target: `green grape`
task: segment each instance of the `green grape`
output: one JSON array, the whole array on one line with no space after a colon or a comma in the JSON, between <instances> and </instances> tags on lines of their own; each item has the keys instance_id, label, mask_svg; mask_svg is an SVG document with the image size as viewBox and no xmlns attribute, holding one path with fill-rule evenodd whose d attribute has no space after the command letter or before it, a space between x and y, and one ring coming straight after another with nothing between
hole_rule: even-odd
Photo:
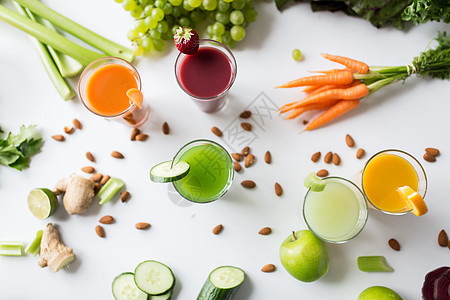
<instances>
[{"instance_id":1,"label":"green grape","mask_svg":"<svg viewBox=\"0 0 450 300\"><path fill-rule=\"evenodd\" d=\"M147 5L144 9L144 15L147 16L151 16L152 10L153 10L153 6L151 5Z\"/></svg>"},{"instance_id":2,"label":"green grape","mask_svg":"<svg viewBox=\"0 0 450 300\"><path fill-rule=\"evenodd\" d=\"M244 21L244 14L239 10L235 10L230 13L230 22L235 25L239 25L243 23Z\"/></svg>"},{"instance_id":3,"label":"green grape","mask_svg":"<svg viewBox=\"0 0 450 300\"><path fill-rule=\"evenodd\" d=\"M186 11L190 11L194 10L194 7L191 6L188 1L190 0L183 0L183 4L182 6Z\"/></svg>"},{"instance_id":4,"label":"green grape","mask_svg":"<svg viewBox=\"0 0 450 300\"><path fill-rule=\"evenodd\" d=\"M136 1L134 0L125 0L122 2L123 8L127 11L132 11L137 5Z\"/></svg>"},{"instance_id":5,"label":"green grape","mask_svg":"<svg viewBox=\"0 0 450 300\"><path fill-rule=\"evenodd\" d=\"M189 27L190 23L190 20L186 17L181 17L179 20L180 26L185 27Z\"/></svg>"},{"instance_id":6,"label":"green grape","mask_svg":"<svg viewBox=\"0 0 450 300\"><path fill-rule=\"evenodd\" d=\"M183 0L169 0L169 3L174 6L178 6L182 4Z\"/></svg>"},{"instance_id":7,"label":"green grape","mask_svg":"<svg viewBox=\"0 0 450 300\"><path fill-rule=\"evenodd\" d=\"M140 56L144 54L144 49L143 47L139 45L140 46L135 47L134 52L135 56Z\"/></svg>"},{"instance_id":8,"label":"green grape","mask_svg":"<svg viewBox=\"0 0 450 300\"><path fill-rule=\"evenodd\" d=\"M172 33L168 31L166 32L161 34L162 39L165 40L172 40L173 38L172 34L170 34Z\"/></svg>"},{"instance_id":9,"label":"green grape","mask_svg":"<svg viewBox=\"0 0 450 300\"><path fill-rule=\"evenodd\" d=\"M214 11L207 11L206 14L206 19L211 22L215 22L216 20L216 12Z\"/></svg>"},{"instance_id":10,"label":"green grape","mask_svg":"<svg viewBox=\"0 0 450 300\"><path fill-rule=\"evenodd\" d=\"M256 10L254 9L248 9L247 11L246 9L245 15L244 13L245 19L248 22L252 22L256 21L258 14Z\"/></svg>"},{"instance_id":11,"label":"green grape","mask_svg":"<svg viewBox=\"0 0 450 300\"><path fill-rule=\"evenodd\" d=\"M254 1L252 0L246 0L245 8L254 8Z\"/></svg>"},{"instance_id":12,"label":"green grape","mask_svg":"<svg viewBox=\"0 0 450 300\"><path fill-rule=\"evenodd\" d=\"M157 24L158 26L158 21L156 21L153 17L149 16L144 19L144 21L145 23L148 28L152 29L156 28Z\"/></svg>"},{"instance_id":13,"label":"green grape","mask_svg":"<svg viewBox=\"0 0 450 300\"><path fill-rule=\"evenodd\" d=\"M248 22L244 20L242 24L239 26L243 26L241 27L246 28L248 26Z\"/></svg>"},{"instance_id":14,"label":"green grape","mask_svg":"<svg viewBox=\"0 0 450 300\"><path fill-rule=\"evenodd\" d=\"M122 3L124 1L122 0L113 0L118 3Z\"/></svg>"},{"instance_id":15,"label":"green grape","mask_svg":"<svg viewBox=\"0 0 450 300\"><path fill-rule=\"evenodd\" d=\"M175 18L174 17L170 15L166 15L165 18L166 23L167 21L168 27L169 28L170 28L174 25L175 21Z\"/></svg>"},{"instance_id":16,"label":"green grape","mask_svg":"<svg viewBox=\"0 0 450 300\"><path fill-rule=\"evenodd\" d=\"M129 29L131 30L128 30L127 34L127 38L131 41L132 41L139 37L139 33L138 31L134 29Z\"/></svg>"},{"instance_id":17,"label":"green grape","mask_svg":"<svg viewBox=\"0 0 450 300\"><path fill-rule=\"evenodd\" d=\"M206 28L206 33L209 35L207 36L212 36L214 33L213 25L208 25Z\"/></svg>"},{"instance_id":18,"label":"green grape","mask_svg":"<svg viewBox=\"0 0 450 300\"><path fill-rule=\"evenodd\" d=\"M175 35L177 31L177 29L181 26L177 25L173 25L172 30L171 28L172 35Z\"/></svg>"},{"instance_id":19,"label":"green grape","mask_svg":"<svg viewBox=\"0 0 450 300\"><path fill-rule=\"evenodd\" d=\"M173 9L172 14L173 17L177 18L181 16L182 12L181 8L179 6L175 6Z\"/></svg>"},{"instance_id":20,"label":"green grape","mask_svg":"<svg viewBox=\"0 0 450 300\"><path fill-rule=\"evenodd\" d=\"M203 21L206 17L204 13L200 10L197 9L193 11L189 14L189 16L191 20L194 24L197 24Z\"/></svg>"},{"instance_id":21,"label":"green grape","mask_svg":"<svg viewBox=\"0 0 450 300\"><path fill-rule=\"evenodd\" d=\"M149 36L154 40L159 39L161 38L161 34L158 30L154 29L151 29L149 32Z\"/></svg>"},{"instance_id":22,"label":"green grape","mask_svg":"<svg viewBox=\"0 0 450 300\"><path fill-rule=\"evenodd\" d=\"M239 10L243 9L246 3L246 1L244 0L233 0L233 3L232 1L231 5L235 10Z\"/></svg>"},{"instance_id":23,"label":"green grape","mask_svg":"<svg viewBox=\"0 0 450 300\"><path fill-rule=\"evenodd\" d=\"M224 24L223 24L219 22L215 22L213 25L213 31L214 35L220 36L225 32L225 28Z\"/></svg>"},{"instance_id":24,"label":"green grape","mask_svg":"<svg viewBox=\"0 0 450 300\"><path fill-rule=\"evenodd\" d=\"M196 8L201 6L202 4L202 0L187 0L188 3L191 7Z\"/></svg>"},{"instance_id":25,"label":"green grape","mask_svg":"<svg viewBox=\"0 0 450 300\"><path fill-rule=\"evenodd\" d=\"M300 50L298 49L294 49L292 52L292 56L294 60L299 61L302 59L302 54Z\"/></svg>"},{"instance_id":26,"label":"green grape","mask_svg":"<svg viewBox=\"0 0 450 300\"><path fill-rule=\"evenodd\" d=\"M164 33L168 31L169 30L169 26L167 21L163 21L159 22L159 23L157 27L157 31L161 33Z\"/></svg>"},{"instance_id":27,"label":"green grape","mask_svg":"<svg viewBox=\"0 0 450 300\"><path fill-rule=\"evenodd\" d=\"M217 1L218 0L203 0L203 5L205 9L205 10L210 11L212 11L216 9L218 4Z\"/></svg>"},{"instance_id":28,"label":"green grape","mask_svg":"<svg viewBox=\"0 0 450 300\"><path fill-rule=\"evenodd\" d=\"M242 26L236 25L232 27L231 27L230 31L231 37L234 41L240 41L244 38L246 34L245 30Z\"/></svg>"},{"instance_id":29,"label":"green grape","mask_svg":"<svg viewBox=\"0 0 450 300\"><path fill-rule=\"evenodd\" d=\"M155 2L155 0L147 0L147 7L148 5L153 6Z\"/></svg>"},{"instance_id":30,"label":"green grape","mask_svg":"<svg viewBox=\"0 0 450 300\"><path fill-rule=\"evenodd\" d=\"M135 25L135 27L134 25L136 31L139 32L144 33L148 30L148 26L146 24L144 20L140 19L141 20L136 20Z\"/></svg>"},{"instance_id":31,"label":"green grape","mask_svg":"<svg viewBox=\"0 0 450 300\"><path fill-rule=\"evenodd\" d=\"M163 9L165 2L166 1L160 0L156 0L155 3L155 7L162 9Z\"/></svg>"},{"instance_id":32,"label":"green grape","mask_svg":"<svg viewBox=\"0 0 450 300\"><path fill-rule=\"evenodd\" d=\"M142 6L139 6L139 5L135 7L131 12L132 17L137 18L138 18L142 15L143 11L143 10Z\"/></svg>"},{"instance_id":33,"label":"green grape","mask_svg":"<svg viewBox=\"0 0 450 300\"><path fill-rule=\"evenodd\" d=\"M213 35L212 34L211 39L216 41L220 43L222 43L223 39L222 41L222 36L220 35Z\"/></svg>"},{"instance_id":34,"label":"green grape","mask_svg":"<svg viewBox=\"0 0 450 300\"><path fill-rule=\"evenodd\" d=\"M146 37L142 39L141 45L143 48L145 52L149 52L153 50L154 48L153 41L150 37Z\"/></svg>"},{"instance_id":35,"label":"green grape","mask_svg":"<svg viewBox=\"0 0 450 300\"><path fill-rule=\"evenodd\" d=\"M169 15L171 15L173 11L173 6L169 3L165 3L164 8L163 6L163 10L166 16Z\"/></svg>"},{"instance_id":36,"label":"green grape","mask_svg":"<svg viewBox=\"0 0 450 300\"><path fill-rule=\"evenodd\" d=\"M229 11L228 10L230 6L230 4L229 3L224 1L225 0L220 0L218 1L217 10L223 12Z\"/></svg>"},{"instance_id":37,"label":"green grape","mask_svg":"<svg viewBox=\"0 0 450 300\"><path fill-rule=\"evenodd\" d=\"M163 20L164 16L165 15L163 10L159 8L155 8L152 12L152 18L159 22L159 21Z\"/></svg>"},{"instance_id":38,"label":"green grape","mask_svg":"<svg viewBox=\"0 0 450 300\"><path fill-rule=\"evenodd\" d=\"M164 46L165 44L163 40L159 39L154 39L153 41L154 49L161 52L162 50L163 52Z\"/></svg>"},{"instance_id":39,"label":"green grape","mask_svg":"<svg viewBox=\"0 0 450 300\"><path fill-rule=\"evenodd\" d=\"M142 7L146 7L144 6L148 5L148 0L138 0L138 2Z\"/></svg>"},{"instance_id":40,"label":"green grape","mask_svg":"<svg viewBox=\"0 0 450 300\"><path fill-rule=\"evenodd\" d=\"M231 35L229 31L225 31L222 36L222 39L223 43L228 44L232 41Z\"/></svg>"},{"instance_id":41,"label":"green grape","mask_svg":"<svg viewBox=\"0 0 450 300\"><path fill-rule=\"evenodd\" d=\"M229 18L229 14L225 12L217 12L215 15L215 20L220 23L225 24L229 23L230 19Z\"/></svg>"},{"instance_id":42,"label":"green grape","mask_svg":"<svg viewBox=\"0 0 450 300\"><path fill-rule=\"evenodd\" d=\"M224 1L229 3L233 2L233 0L224 0Z\"/></svg>"}]
</instances>

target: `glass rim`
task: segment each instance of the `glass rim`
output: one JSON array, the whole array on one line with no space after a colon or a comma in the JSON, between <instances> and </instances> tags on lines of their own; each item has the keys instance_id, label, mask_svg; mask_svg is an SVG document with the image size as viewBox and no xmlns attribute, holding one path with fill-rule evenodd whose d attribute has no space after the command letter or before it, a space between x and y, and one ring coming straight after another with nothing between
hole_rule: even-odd
<instances>
[{"instance_id":1,"label":"glass rim","mask_svg":"<svg viewBox=\"0 0 450 300\"><path fill-rule=\"evenodd\" d=\"M206 204L215 201L223 196L230 188L234 178L234 169L232 165L232 160L231 156L227 150L223 146L216 142L212 140L206 139L196 139L187 143L181 147L173 157L171 167L175 164L174 163L179 161L179 158L177 159L180 153L181 153L191 146L193 143L211 144L218 147L225 152L231 163L231 174L228 179L227 183L222 190L217 196L217 197L208 201L198 202L188 198L183 195L177 188L174 181L172 184L175 189L180 196L189 201L195 203L202 204Z\"/></svg>"},{"instance_id":2,"label":"glass rim","mask_svg":"<svg viewBox=\"0 0 450 300\"><path fill-rule=\"evenodd\" d=\"M426 194L428 185L428 181L426 173L422 165L417 158L407 152L403 150L391 148L392 149L385 149L377 152L370 157L365 164L363 169L361 173L361 187L364 194L367 200L373 208L381 212L391 215L403 215L408 213L412 211L412 209L407 210L387 211L380 208L375 205L370 199L367 195L364 188L364 177L363 175L370 161L379 155L388 152L395 152L403 154L412 159L420 168L419 170L421 171L424 177L425 185L422 197L424 199ZM412 165L416 172L417 173L416 166Z\"/></svg>"},{"instance_id":3,"label":"glass rim","mask_svg":"<svg viewBox=\"0 0 450 300\"><path fill-rule=\"evenodd\" d=\"M312 188L308 188L308 189L304 197L302 215L303 213L303 218L306 224L309 229L315 236L324 241L328 243L335 244L340 244L345 243L353 239L361 233L367 223L369 214L368 211L367 197L359 187L355 183L348 179L343 177L337 176L329 176L320 180L326 180L330 179L341 180L345 182L355 188L359 193L361 195L362 201L361 201L360 197L357 197L359 202L363 207L359 209L359 214L362 209L365 213L364 222L360 224L361 228L354 233L348 238L342 240L334 241L322 236L313 230L309 224L306 217L305 212L305 205L308 195ZM358 214L358 219L357 223L358 225L360 218Z\"/></svg>"},{"instance_id":4,"label":"glass rim","mask_svg":"<svg viewBox=\"0 0 450 300\"><path fill-rule=\"evenodd\" d=\"M230 63L233 67L231 79L226 88L226 89L219 94L214 96L208 97L200 97L192 94L184 88L179 79L177 73L177 66L179 62L182 57L188 56L189 55L179 52L176 58L174 67L176 80L180 88L189 96L199 101L209 101L221 97L227 93L231 88L234 83L237 76L237 63L234 55L230 49L225 45L215 40L209 39L200 39L199 42L208 42L214 44L219 47L222 52L228 53L231 56L226 58L230 61Z\"/></svg>"},{"instance_id":5,"label":"glass rim","mask_svg":"<svg viewBox=\"0 0 450 300\"><path fill-rule=\"evenodd\" d=\"M142 92L142 81L139 73L134 65L124 59L118 57L110 56L106 56L93 61L88 65L84 69L79 78L78 83L78 91L80 99L84 106L92 113L98 116L106 118L114 118L122 116L134 110L137 106L133 103L125 110L117 114L113 115L104 115L97 112L91 109L85 102L86 101L83 97L81 91L81 84L82 80L88 75L85 74L93 68L94 64L101 63L108 60L117 60L123 62L134 74L138 85L138 89Z\"/></svg>"}]
</instances>

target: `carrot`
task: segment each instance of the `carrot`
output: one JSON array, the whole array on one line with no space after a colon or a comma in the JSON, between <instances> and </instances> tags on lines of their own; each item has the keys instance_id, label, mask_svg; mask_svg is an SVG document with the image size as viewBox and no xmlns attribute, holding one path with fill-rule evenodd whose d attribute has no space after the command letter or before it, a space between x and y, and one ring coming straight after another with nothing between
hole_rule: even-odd
<instances>
[{"instance_id":1,"label":"carrot","mask_svg":"<svg viewBox=\"0 0 450 300\"><path fill-rule=\"evenodd\" d=\"M339 63L359 73L364 74L368 72L369 68L369 66L363 62L359 61L349 58L341 56L332 55L325 53L321 53L322 57L331 61Z\"/></svg>"},{"instance_id":2,"label":"carrot","mask_svg":"<svg viewBox=\"0 0 450 300\"><path fill-rule=\"evenodd\" d=\"M342 69L335 69L325 70L313 71L309 71L307 72L314 73L321 73L326 74L342 71L348 70L346 71L352 71L352 72L354 71L349 68L346 68Z\"/></svg>"},{"instance_id":3,"label":"carrot","mask_svg":"<svg viewBox=\"0 0 450 300\"><path fill-rule=\"evenodd\" d=\"M340 71L338 72L333 72L328 74L304 77L294 80L282 85L275 87L278 88L287 88L303 86L317 85L334 84L350 84L353 80L353 76L352 72L348 71Z\"/></svg>"},{"instance_id":4,"label":"carrot","mask_svg":"<svg viewBox=\"0 0 450 300\"><path fill-rule=\"evenodd\" d=\"M314 91L320 87L320 85L312 85L310 86L306 86L302 91L306 93L310 93L310 92Z\"/></svg>"},{"instance_id":5,"label":"carrot","mask_svg":"<svg viewBox=\"0 0 450 300\"><path fill-rule=\"evenodd\" d=\"M293 119L308 111L321 109L325 109L337 103L340 100L331 100L331 101L315 104L306 105L295 109L286 117L285 116L286 121L288 119Z\"/></svg>"},{"instance_id":6,"label":"carrot","mask_svg":"<svg viewBox=\"0 0 450 300\"><path fill-rule=\"evenodd\" d=\"M359 99L355 100L342 100L338 102L332 106L327 110L312 121L308 125L303 131L309 131L320 127L326 124L344 114L358 107L360 103Z\"/></svg>"}]
</instances>

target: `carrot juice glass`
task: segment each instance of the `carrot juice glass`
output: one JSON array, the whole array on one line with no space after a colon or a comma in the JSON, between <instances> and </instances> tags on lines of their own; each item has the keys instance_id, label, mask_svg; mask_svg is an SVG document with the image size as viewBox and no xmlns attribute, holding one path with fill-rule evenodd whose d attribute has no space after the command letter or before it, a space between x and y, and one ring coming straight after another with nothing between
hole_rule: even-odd
<instances>
[{"instance_id":1,"label":"carrot juice glass","mask_svg":"<svg viewBox=\"0 0 450 300\"><path fill-rule=\"evenodd\" d=\"M397 190L402 187L408 186L424 199L427 188L427 178L424 170L418 160L406 152L399 150L390 149L381 151L372 156L367 162L362 172L362 188L368 200L371 207L388 214L395 215L401 215L412 211L410 209Z\"/></svg>"},{"instance_id":2,"label":"carrot juice glass","mask_svg":"<svg viewBox=\"0 0 450 300\"><path fill-rule=\"evenodd\" d=\"M147 119L150 111L149 106L143 103L142 108L138 108L135 104L130 102L127 92L131 88L141 90L142 86L140 77L138 72L134 66L121 58L111 57L104 57L93 62L85 68L80 77L78 84L79 95L83 103L88 110L97 115L109 119L115 119L123 121L130 126L135 127L142 125Z\"/></svg>"}]
</instances>

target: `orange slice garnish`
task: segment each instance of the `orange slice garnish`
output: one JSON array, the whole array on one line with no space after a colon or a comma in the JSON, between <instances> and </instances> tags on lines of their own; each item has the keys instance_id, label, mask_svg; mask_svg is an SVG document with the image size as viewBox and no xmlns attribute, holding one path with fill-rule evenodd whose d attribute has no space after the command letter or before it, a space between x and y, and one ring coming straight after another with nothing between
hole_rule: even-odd
<instances>
[{"instance_id":1,"label":"orange slice garnish","mask_svg":"<svg viewBox=\"0 0 450 300\"><path fill-rule=\"evenodd\" d=\"M428 210L427 206L422 197L418 192L414 191L411 187L408 186L398 187L397 191L400 197L405 201L406 205L411 211L414 215L419 216L426 214Z\"/></svg>"},{"instance_id":2,"label":"orange slice garnish","mask_svg":"<svg viewBox=\"0 0 450 300\"><path fill-rule=\"evenodd\" d=\"M131 103L136 105L139 109L142 109L143 97L143 96L142 92L138 89L134 88L130 88L126 93Z\"/></svg>"}]
</instances>

